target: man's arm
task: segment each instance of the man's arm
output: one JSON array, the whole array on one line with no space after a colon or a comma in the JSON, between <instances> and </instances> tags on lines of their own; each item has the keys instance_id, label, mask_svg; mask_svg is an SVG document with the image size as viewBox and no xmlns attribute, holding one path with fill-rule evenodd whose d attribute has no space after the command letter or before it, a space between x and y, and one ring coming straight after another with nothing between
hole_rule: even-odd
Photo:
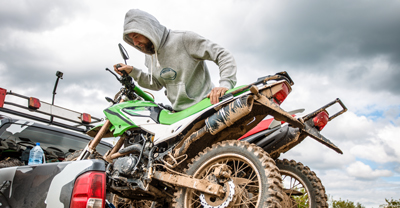
<instances>
[{"instance_id":1,"label":"man's arm","mask_svg":"<svg viewBox=\"0 0 400 208\"><path fill-rule=\"evenodd\" d=\"M227 90L231 89L235 86L236 82L236 76L237 68L236 63L232 54L224 48L197 34L193 32L186 32L184 39L185 44L187 52L195 59L204 60L208 60L212 61L217 64L219 68L220 74L219 86L212 89L208 96L212 104L218 103L218 98L224 95Z\"/></svg>"}]
</instances>

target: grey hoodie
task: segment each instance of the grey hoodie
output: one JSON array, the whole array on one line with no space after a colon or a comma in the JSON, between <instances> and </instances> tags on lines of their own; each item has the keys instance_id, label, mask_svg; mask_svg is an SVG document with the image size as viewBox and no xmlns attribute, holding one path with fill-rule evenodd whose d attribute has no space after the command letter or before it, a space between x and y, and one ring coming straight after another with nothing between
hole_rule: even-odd
<instances>
[{"instance_id":1,"label":"grey hoodie","mask_svg":"<svg viewBox=\"0 0 400 208\"><path fill-rule=\"evenodd\" d=\"M161 25L155 17L141 10L133 9L126 13L124 25L124 29L123 38L127 43L136 48L131 40L128 36L129 33L138 33L148 38L154 44L155 54L146 54L145 64L149 69L150 73L146 73L141 70L134 67L130 74L138 83L142 87L154 90L160 90L165 87L167 96L172 105L173 109L178 111L183 110L195 104L204 99L214 86L211 80L210 75L205 60L209 60L214 62L219 66L220 74L219 86L231 89L236 85L236 64L234 58L227 50L195 33L187 31L176 31L167 29L165 26Z\"/></svg>"}]
</instances>

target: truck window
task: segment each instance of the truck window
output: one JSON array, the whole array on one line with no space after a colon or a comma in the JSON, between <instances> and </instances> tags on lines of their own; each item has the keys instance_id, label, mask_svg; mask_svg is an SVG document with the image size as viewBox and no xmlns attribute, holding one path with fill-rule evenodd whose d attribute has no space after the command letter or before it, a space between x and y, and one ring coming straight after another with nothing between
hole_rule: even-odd
<instances>
[{"instance_id":1,"label":"truck window","mask_svg":"<svg viewBox=\"0 0 400 208\"><path fill-rule=\"evenodd\" d=\"M29 150L35 146L38 141L42 149L44 150L46 158L46 162L57 162L62 161L71 153L77 150L85 148L90 139L84 135L79 136L68 131L62 130L58 131L39 127L28 122L22 123L4 124L0 129L0 161L8 157L19 159L26 164L29 157ZM110 148L103 145L99 145L96 150L102 154L106 153Z\"/></svg>"}]
</instances>

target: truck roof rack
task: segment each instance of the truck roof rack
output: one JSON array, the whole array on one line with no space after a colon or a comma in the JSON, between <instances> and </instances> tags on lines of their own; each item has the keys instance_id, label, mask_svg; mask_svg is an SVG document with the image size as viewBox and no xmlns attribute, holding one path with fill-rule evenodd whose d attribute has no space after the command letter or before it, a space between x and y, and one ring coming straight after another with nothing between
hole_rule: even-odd
<instances>
[{"instance_id":1,"label":"truck roof rack","mask_svg":"<svg viewBox=\"0 0 400 208\"><path fill-rule=\"evenodd\" d=\"M103 121L103 119L94 117L86 113L82 113L51 104L41 101L37 98L24 96L2 88L0 88L0 111L19 116L30 119L65 128L76 131L82 132L86 133L89 129L94 127L93 123L94 124ZM54 117L61 120L65 122L54 121ZM14 109L16 107L25 111L23 112ZM7 105L8 108L3 107Z\"/></svg>"}]
</instances>

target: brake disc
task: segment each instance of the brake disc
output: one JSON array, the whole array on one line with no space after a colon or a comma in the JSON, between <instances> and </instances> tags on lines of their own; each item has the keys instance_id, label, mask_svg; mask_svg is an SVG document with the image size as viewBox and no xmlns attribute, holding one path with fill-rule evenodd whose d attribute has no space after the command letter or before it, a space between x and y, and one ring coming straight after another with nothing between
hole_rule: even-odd
<instances>
[{"instance_id":1,"label":"brake disc","mask_svg":"<svg viewBox=\"0 0 400 208\"><path fill-rule=\"evenodd\" d=\"M226 183L225 183L227 190L224 198L221 199L217 197L207 194L202 193L200 196L200 201L202 206L206 208L226 208L231 203L235 193L235 185L233 181L231 180Z\"/></svg>"}]
</instances>

